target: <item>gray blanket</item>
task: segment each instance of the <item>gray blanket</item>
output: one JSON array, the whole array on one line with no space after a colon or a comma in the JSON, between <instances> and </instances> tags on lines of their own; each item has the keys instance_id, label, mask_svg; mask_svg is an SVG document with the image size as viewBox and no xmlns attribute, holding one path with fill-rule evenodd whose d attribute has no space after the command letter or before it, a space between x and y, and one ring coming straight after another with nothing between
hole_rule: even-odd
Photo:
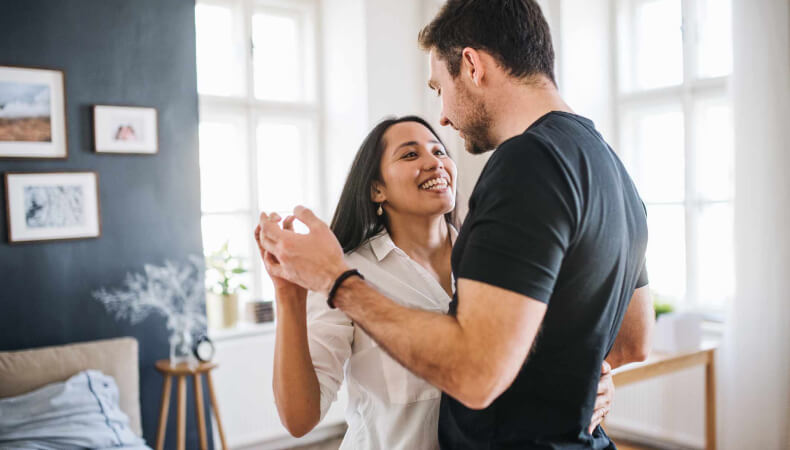
<instances>
[{"instance_id":1,"label":"gray blanket","mask_svg":"<svg viewBox=\"0 0 790 450\"><path fill-rule=\"evenodd\" d=\"M78 448L105 449L149 449L143 440L130 429L128 416L120 410L118 388L113 378L98 371L90 370L78 373L64 382L54 383L20 396L0 399L0 449L74 449Z\"/></svg>"}]
</instances>

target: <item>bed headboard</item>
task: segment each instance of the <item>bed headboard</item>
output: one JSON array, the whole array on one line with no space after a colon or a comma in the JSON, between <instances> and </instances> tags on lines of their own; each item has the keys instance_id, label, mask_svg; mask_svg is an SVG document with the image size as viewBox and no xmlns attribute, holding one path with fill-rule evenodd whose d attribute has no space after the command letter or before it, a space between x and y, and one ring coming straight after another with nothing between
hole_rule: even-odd
<instances>
[{"instance_id":1,"label":"bed headboard","mask_svg":"<svg viewBox=\"0 0 790 450\"><path fill-rule=\"evenodd\" d=\"M0 352L0 398L15 396L34 390L54 382L64 381L82 370L95 369L114 377L119 388L120 400L120 408L129 416L131 429L142 436L139 394L138 345L137 339L130 337L119 338L17 351Z\"/></svg>"}]
</instances>

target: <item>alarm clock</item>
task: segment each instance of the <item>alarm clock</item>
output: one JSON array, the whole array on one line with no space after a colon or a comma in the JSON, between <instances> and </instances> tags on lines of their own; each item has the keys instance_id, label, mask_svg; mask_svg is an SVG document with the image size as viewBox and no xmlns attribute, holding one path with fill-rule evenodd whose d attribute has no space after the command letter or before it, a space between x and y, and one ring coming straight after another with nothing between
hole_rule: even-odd
<instances>
[{"instance_id":1,"label":"alarm clock","mask_svg":"<svg viewBox=\"0 0 790 450\"><path fill-rule=\"evenodd\" d=\"M202 362L209 362L213 357L215 353L215 348L213 343L207 336L203 335L197 340L193 349L193 353L198 360Z\"/></svg>"}]
</instances>

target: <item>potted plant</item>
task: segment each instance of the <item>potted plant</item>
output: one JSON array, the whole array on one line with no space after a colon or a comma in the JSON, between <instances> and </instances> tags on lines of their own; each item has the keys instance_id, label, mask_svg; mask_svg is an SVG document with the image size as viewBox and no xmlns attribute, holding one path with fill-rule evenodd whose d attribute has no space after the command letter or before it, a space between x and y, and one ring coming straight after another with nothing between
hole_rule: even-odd
<instances>
[{"instance_id":1,"label":"potted plant","mask_svg":"<svg viewBox=\"0 0 790 450\"><path fill-rule=\"evenodd\" d=\"M207 288L206 305L208 324L209 328L219 329L233 327L237 324L239 307L238 298L238 290L248 290L241 280L241 276L249 271L243 267L241 259L231 255L227 240L220 249L206 256L206 284Z\"/></svg>"}]
</instances>

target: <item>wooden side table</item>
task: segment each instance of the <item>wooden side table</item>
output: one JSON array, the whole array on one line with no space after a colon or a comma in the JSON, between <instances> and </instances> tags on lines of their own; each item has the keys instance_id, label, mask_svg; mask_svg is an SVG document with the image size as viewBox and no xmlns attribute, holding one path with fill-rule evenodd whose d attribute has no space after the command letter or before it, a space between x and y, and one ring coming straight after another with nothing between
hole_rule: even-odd
<instances>
[{"instance_id":1,"label":"wooden side table","mask_svg":"<svg viewBox=\"0 0 790 450\"><path fill-rule=\"evenodd\" d=\"M224 432L219 414L210 371L218 366L213 363L200 363L195 367L191 368L185 363L181 363L175 366L171 365L169 360L165 359L155 362L156 370L163 374L164 380L161 402L159 423L158 427L156 449L162 450L164 445L170 398L172 377L176 376L178 381L177 410L177 449L185 450L186 412L186 376L192 376L194 389L196 414L199 431L200 445L201 450L207 450L207 437L204 410L202 383L201 375L205 374L207 382L211 406L216 421L223 450L227 448Z\"/></svg>"},{"instance_id":2,"label":"wooden side table","mask_svg":"<svg viewBox=\"0 0 790 450\"><path fill-rule=\"evenodd\" d=\"M688 368L700 365L705 366L705 434L706 438L705 450L716 450L716 408L715 351L716 347L707 347L702 349L671 354L667 353L652 353L646 361L629 365L613 370L613 381L616 388L679 371Z\"/></svg>"}]
</instances>

